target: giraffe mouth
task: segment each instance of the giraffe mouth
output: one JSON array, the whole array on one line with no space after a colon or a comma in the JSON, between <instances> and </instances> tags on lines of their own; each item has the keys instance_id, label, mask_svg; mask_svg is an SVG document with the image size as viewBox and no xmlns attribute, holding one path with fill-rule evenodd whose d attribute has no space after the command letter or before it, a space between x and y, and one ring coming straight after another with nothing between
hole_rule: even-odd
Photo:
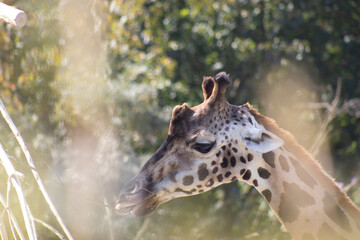
<instances>
[{"instance_id":1,"label":"giraffe mouth","mask_svg":"<svg viewBox=\"0 0 360 240\"><path fill-rule=\"evenodd\" d=\"M148 191L144 189L140 189L135 193L127 194L129 193L121 193L119 199L116 201L115 206L115 210L116 214L121 215L126 215L130 213L131 215L136 216L146 216L151 214L156 210L159 205L158 201L157 200L156 194Z\"/></svg>"}]
</instances>

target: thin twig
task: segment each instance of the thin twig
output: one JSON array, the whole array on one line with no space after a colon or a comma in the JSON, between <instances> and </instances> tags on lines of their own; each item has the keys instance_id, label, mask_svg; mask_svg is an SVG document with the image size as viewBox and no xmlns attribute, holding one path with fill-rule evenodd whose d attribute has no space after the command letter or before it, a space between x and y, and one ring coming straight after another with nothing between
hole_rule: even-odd
<instances>
[{"instance_id":1,"label":"thin twig","mask_svg":"<svg viewBox=\"0 0 360 240\"><path fill-rule=\"evenodd\" d=\"M0 219L0 236L2 240L8 240L7 232L5 226L4 222L1 216Z\"/></svg>"},{"instance_id":2,"label":"thin twig","mask_svg":"<svg viewBox=\"0 0 360 240\"><path fill-rule=\"evenodd\" d=\"M19 201L24 220L28 235L31 240L33 239L37 239L35 228L33 225L33 221L31 219L31 213L29 210L25 197L18 179L16 171L3 148L1 144L0 147L0 158L7 174L9 177L13 187L15 188Z\"/></svg>"},{"instance_id":3,"label":"thin twig","mask_svg":"<svg viewBox=\"0 0 360 240\"><path fill-rule=\"evenodd\" d=\"M317 110L321 109L325 109L327 111L322 123L310 152L315 156L318 152L320 147L325 140L326 137L331 130L330 122L338 116L339 114L344 113L350 114L356 118L360 118L360 98L355 98L348 100L344 100L340 107L339 105L341 92L341 82L342 81L338 80L337 87L334 99L331 103L325 102L314 103L298 104L297 107L302 108L308 108Z\"/></svg>"},{"instance_id":4,"label":"thin twig","mask_svg":"<svg viewBox=\"0 0 360 240\"><path fill-rule=\"evenodd\" d=\"M142 235L145 231L147 227L149 222L149 218L147 218L143 221L142 225L134 238L134 240L139 240Z\"/></svg>"},{"instance_id":5,"label":"thin twig","mask_svg":"<svg viewBox=\"0 0 360 240\"><path fill-rule=\"evenodd\" d=\"M337 81L337 86L334 99L333 99L332 103L328 106L326 107L327 111L326 117L324 119L317 134L314 142L310 150L310 151L313 155L317 155L319 151L320 147L325 140L328 133L330 131L329 126L330 122L338 115L338 106L340 101L341 89L342 85L340 80Z\"/></svg>"},{"instance_id":6,"label":"thin twig","mask_svg":"<svg viewBox=\"0 0 360 240\"><path fill-rule=\"evenodd\" d=\"M10 203L11 204L10 198L11 188L11 179L10 176L7 182L7 194L6 203L7 209L11 210L9 209L11 209ZM11 221L10 215L8 215L10 228L13 236L14 236L15 240L17 240L13 225Z\"/></svg>"},{"instance_id":7,"label":"thin twig","mask_svg":"<svg viewBox=\"0 0 360 240\"><path fill-rule=\"evenodd\" d=\"M8 124L13 133L17 140L27 160L29 166L38 185L40 190L42 193L46 201L54 215L64 232L68 238L72 240L73 238L70 232L66 226L63 220L52 202L50 197L47 192L43 183L37 171L29 151L26 146L24 141L20 134L20 133L7 112L5 107L1 99L0 100L0 110L2 114L2 115Z\"/></svg>"},{"instance_id":8,"label":"thin twig","mask_svg":"<svg viewBox=\"0 0 360 240\"><path fill-rule=\"evenodd\" d=\"M297 105L297 107L302 108L319 109L325 109L327 110L331 109L331 105L327 102L311 103L312 102L308 103L301 103Z\"/></svg>"},{"instance_id":9,"label":"thin twig","mask_svg":"<svg viewBox=\"0 0 360 240\"><path fill-rule=\"evenodd\" d=\"M57 230L52 226L49 224L45 222L40 219L33 217L33 220L38 223L40 224L52 232L56 235L61 239L64 240L66 239L65 236L64 236Z\"/></svg>"},{"instance_id":10,"label":"thin twig","mask_svg":"<svg viewBox=\"0 0 360 240\"><path fill-rule=\"evenodd\" d=\"M5 210L6 211L8 215L11 220L9 220L9 224L14 226L17 233L21 240L25 240L24 234L23 234L17 221L10 208L6 203L5 200L1 194L0 192L0 201L3 206L4 206ZM15 237L16 240L16 236L13 234Z\"/></svg>"},{"instance_id":11,"label":"thin twig","mask_svg":"<svg viewBox=\"0 0 360 240\"><path fill-rule=\"evenodd\" d=\"M108 223L108 239L110 240L114 240L115 238L114 239L113 227L111 219L111 210L108 206L107 208L108 203L105 197L104 199L104 203L106 215L105 214L105 219Z\"/></svg>"}]
</instances>

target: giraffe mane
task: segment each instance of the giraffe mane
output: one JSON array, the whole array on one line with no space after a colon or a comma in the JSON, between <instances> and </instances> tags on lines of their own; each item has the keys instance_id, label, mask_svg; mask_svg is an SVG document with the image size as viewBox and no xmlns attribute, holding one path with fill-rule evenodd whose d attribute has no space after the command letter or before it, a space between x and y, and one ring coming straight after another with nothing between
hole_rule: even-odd
<instances>
[{"instance_id":1,"label":"giraffe mane","mask_svg":"<svg viewBox=\"0 0 360 240\"><path fill-rule=\"evenodd\" d=\"M351 216L359 226L360 222L360 210L340 188L339 188L334 179L325 172L318 162L314 158L307 150L297 142L292 134L285 130L279 127L276 122L272 119L261 114L247 102L245 105L258 122L264 126L268 130L284 140L285 144L284 143L285 148L293 154L299 159L301 159L301 164L310 172L312 176L316 178L319 183L326 189L328 189L329 194L331 194L338 202Z\"/></svg>"}]
</instances>

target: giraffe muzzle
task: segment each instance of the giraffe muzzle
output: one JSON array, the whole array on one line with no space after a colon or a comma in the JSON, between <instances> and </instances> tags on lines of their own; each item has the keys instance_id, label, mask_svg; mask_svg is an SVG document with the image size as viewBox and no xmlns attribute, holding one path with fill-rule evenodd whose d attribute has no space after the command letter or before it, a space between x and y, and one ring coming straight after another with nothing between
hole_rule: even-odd
<instances>
[{"instance_id":1,"label":"giraffe muzzle","mask_svg":"<svg viewBox=\"0 0 360 240\"><path fill-rule=\"evenodd\" d=\"M142 188L140 183L136 181L130 181L124 188L115 204L115 210L116 214L121 215L125 215L130 214L134 216L145 216L150 214L157 208L159 204L158 205L156 194L150 191L145 188Z\"/></svg>"}]
</instances>

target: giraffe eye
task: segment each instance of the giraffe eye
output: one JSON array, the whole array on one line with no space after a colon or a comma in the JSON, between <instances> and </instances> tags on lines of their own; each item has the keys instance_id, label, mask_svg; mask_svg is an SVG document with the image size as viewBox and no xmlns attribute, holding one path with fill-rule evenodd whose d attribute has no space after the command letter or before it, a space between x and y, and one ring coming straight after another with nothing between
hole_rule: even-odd
<instances>
[{"instance_id":1,"label":"giraffe eye","mask_svg":"<svg viewBox=\"0 0 360 240\"><path fill-rule=\"evenodd\" d=\"M206 153L210 152L210 151L214 145L216 143L214 142L210 142L206 141L204 142L196 142L198 143L194 144L193 149L194 149L199 152L202 153Z\"/></svg>"}]
</instances>

